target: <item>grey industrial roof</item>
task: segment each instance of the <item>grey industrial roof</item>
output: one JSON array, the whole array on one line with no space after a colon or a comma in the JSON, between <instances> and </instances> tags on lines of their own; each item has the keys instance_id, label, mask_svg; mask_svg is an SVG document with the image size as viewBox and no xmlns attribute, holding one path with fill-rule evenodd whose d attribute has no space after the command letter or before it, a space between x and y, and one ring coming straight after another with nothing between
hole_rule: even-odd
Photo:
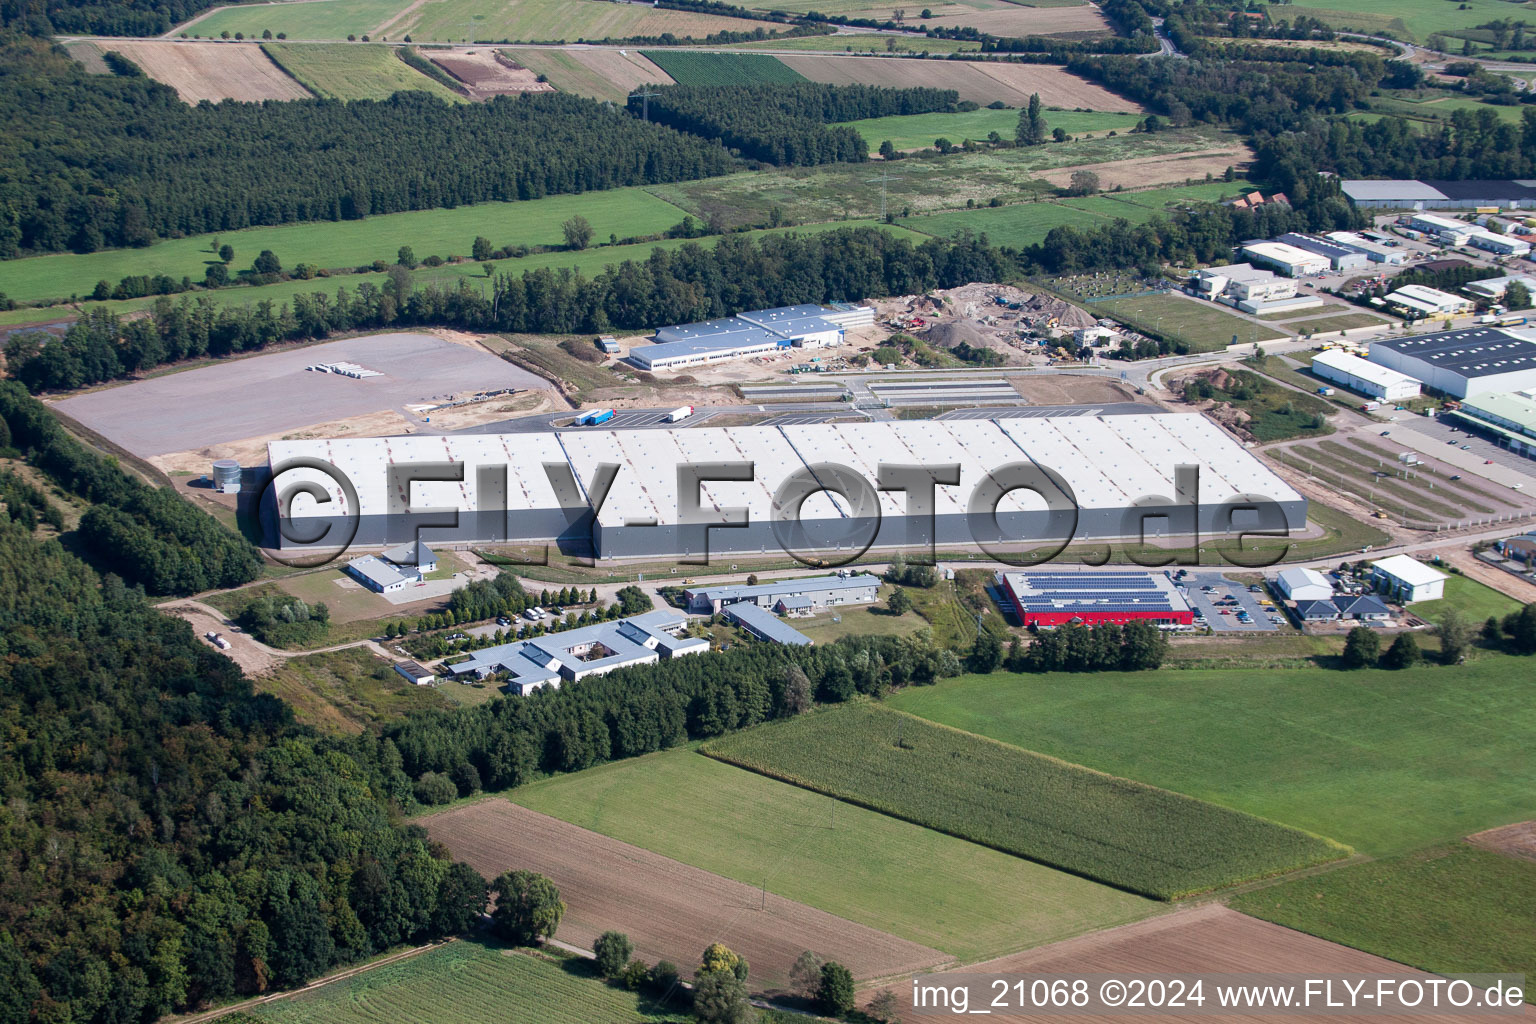
<instances>
[{"instance_id":1,"label":"grey industrial roof","mask_svg":"<svg viewBox=\"0 0 1536 1024\"><path fill-rule=\"evenodd\" d=\"M1393 200L1424 201L1443 200L1449 198L1433 186L1421 181L1384 179L1380 180L1346 180L1341 183L1342 190L1348 198L1359 201L1389 201Z\"/></svg>"},{"instance_id":2,"label":"grey industrial roof","mask_svg":"<svg viewBox=\"0 0 1536 1024\"><path fill-rule=\"evenodd\" d=\"M1297 612L1303 620L1322 618L1329 619L1336 618L1339 613L1339 609L1332 600L1304 600L1297 602Z\"/></svg>"},{"instance_id":3,"label":"grey industrial roof","mask_svg":"<svg viewBox=\"0 0 1536 1024\"><path fill-rule=\"evenodd\" d=\"M348 561L348 569L362 575L383 588L395 585L402 582L409 582L417 578L402 573L394 566L373 555L365 555Z\"/></svg>"},{"instance_id":4,"label":"grey industrial roof","mask_svg":"<svg viewBox=\"0 0 1536 1024\"><path fill-rule=\"evenodd\" d=\"M436 559L429 547L421 539L391 548L383 552L383 558L396 565L408 565L416 567L434 564Z\"/></svg>"},{"instance_id":5,"label":"grey industrial roof","mask_svg":"<svg viewBox=\"0 0 1536 1024\"><path fill-rule=\"evenodd\" d=\"M1515 331L1489 327L1478 327L1429 335L1379 339L1372 342L1372 351L1385 348L1470 378L1501 374L1536 368L1536 342Z\"/></svg>"},{"instance_id":6,"label":"grey industrial roof","mask_svg":"<svg viewBox=\"0 0 1536 1024\"><path fill-rule=\"evenodd\" d=\"M611 668L626 664L647 652L646 640L656 638L658 647L666 640L668 651L681 646L665 631L686 622L685 616L667 609L658 609L641 615L564 631L487 648L473 653L468 660L449 666L452 673L459 675L475 672L505 670L519 683L546 682L560 677L560 666L565 665L585 671ZM604 658L583 661L568 654L571 648L596 642L613 652Z\"/></svg>"},{"instance_id":7,"label":"grey industrial roof","mask_svg":"<svg viewBox=\"0 0 1536 1024\"><path fill-rule=\"evenodd\" d=\"M807 304L740 313L740 318L768 329L778 334L794 338L816 333L840 330L839 326L823 317L828 311L820 306Z\"/></svg>"},{"instance_id":8,"label":"grey industrial roof","mask_svg":"<svg viewBox=\"0 0 1536 1024\"><path fill-rule=\"evenodd\" d=\"M630 356L654 364L657 360L669 359L696 354L738 350L746 348L788 347L789 341L767 330L755 326L740 331L666 340L655 344L633 348ZM659 330L656 337L662 337Z\"/></svg>"},{"instance_id":9,"label":"grey industrial roof","mask_svg":"<svg viewBox=\"0 0 1536 1024\"><path fill-rule=\"evenodd\" d=\"M859 589L879 586L879 578L865 573L854 576L840 577L835 575L786 579L761 583L754 586L711 586L692 588L687 593L700 595L709 600L736 600L794 594L819 593L848 589Z\"/></svg>"},{"instance_id":10,"label":"grey industrial roof","mask_svg":"<svg viewBox=\"0 0 1536 1024\"><path fill-rule=\"evenodd\" d=\"M1294 232L1287 232L1276 237L1275 241L1287 244L1320 255L1335 257L1342 255L1359 254L1358 250L1353 249L1332 241Z\"/></svg>"},{"instance_id":11,"label":"grey industrial roof","mask_svg":"<svg viewBox=\"0 0 1536 1024\"><path fill-rule=\"evenodd\" d=\"M812 602L810 598L802 595L793 595L780 598L778 603L782 603L787 609L793 609L798 610L812 607Z\"/></svg>"},{"instance_id":12,"label":"grey industrial roof","mask_svg":"<svg viewBox=\"0 0 1536 1024\"><path fill-rule=\"evenodd\" d=\"M436 673L413 660L408 660L398 663L394 666L397 672L414 681L419 679L433 677Z\"/></svg>"},{"instance_id":13,"label":"grey industrial roof","mask_svg":"<svg viewBox=\"0 0 1536 1024\"><path fill-rule=\"evenodd\" d=\"M1390 609L1381 601L1373 596L1368 595L1346 596L1334 597L1332 602L1341 614L1354 616L1371 615L1390 615Z\"/></svg>"},{"instance_id":14,"label":"grey industrial roof","mask_svg":"<svg viewBox=\"0 0 1536 1024\"><path fill-rule=\"evenodd\" d=\"M773 614L750 602L744 602L728 606L724 613L763 639L777 643L795 646L807 646L812 644L811 639L785 623Z\"/></svg>"},{"instance_id":15,"label":"grey industrial roof","mask_svg":"<svg viewBox=\"0 0 1536 1024\"><path fill-rule=\"evenodd\" d=\"M734 316L695 323L662 327L655 332L655 345L636 350L635 354L653 360L658 357L665 358L770 343L777 345L806 335L840 330L838 325L823 318L828 309L811 303L763 310L747 311Z\"/></svg>"},{"instance_id":16,"label":"grey industrial roof","mask_svg":"<svg viewBox=\"0 0 1536 1024\"><path fill-rule=\"evenodd\" d=\"M658 343L709 339L723 339L740 335L755 335L764 333L762 326L735 316L694 323L661 327L654 333Z\"/></svg>"}]
</instances>

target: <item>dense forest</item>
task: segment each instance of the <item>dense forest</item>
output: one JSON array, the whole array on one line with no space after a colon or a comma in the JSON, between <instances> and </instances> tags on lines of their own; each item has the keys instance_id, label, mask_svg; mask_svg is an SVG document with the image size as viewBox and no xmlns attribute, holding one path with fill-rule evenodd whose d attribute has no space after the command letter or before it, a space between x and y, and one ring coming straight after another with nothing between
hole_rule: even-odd
<instances>
[{"instance_id":1,"label":"dense forest","mask_svg":"<svg viewBox=\"0 0 1536 1024\"><path fill-rule=\"evenodd\" d=\"M5 425L6 444L24 453L29 463L49 477L59 488L91 505L78 523L79 540L98 565L155 594L188 594L250 582L261 573L261 559L255 548L167 489L147 485L86 448L62 429L56 419L15 381L0 381L0 419Z\"/></svg>"},{"instance_id":2,"label":"dense forest","mask_svg":"<svg viewBox=\"0 0 1536 1024\"><path fill-rule=\"evenodd\" d=\"M444 208L492 200L516 200L721 174L736 165L719 146L570 94L543 93L497 98L485 103L447 104L421 92L402 92L383 102L314 100L186 106L171 88L146 79L88 75L68 57L40 41L14 41L0 47L0 120L8 127L0 141L0 256L147 244L157 238L300 221L355 219L375 213Z\"/></svg>"},{"instance_id":3,"label":"dense forest","mask_svg":"<svg viewBox=\"0 0 1536 1024\"><path fill-rule=\"evenodd\" d=\"M800 82L794 83L733 86L667 86L652 93L647 101L650 118L689 134L718 140L747 158L776 165L813 165L837 162L861 162L868 158L868 145L856 130L831 123L867 118L950 110L959 98L955 91L930 88L899 89ZM630 97L631 113L642 112L642 100Z\"/></svg>"}]
</instances>

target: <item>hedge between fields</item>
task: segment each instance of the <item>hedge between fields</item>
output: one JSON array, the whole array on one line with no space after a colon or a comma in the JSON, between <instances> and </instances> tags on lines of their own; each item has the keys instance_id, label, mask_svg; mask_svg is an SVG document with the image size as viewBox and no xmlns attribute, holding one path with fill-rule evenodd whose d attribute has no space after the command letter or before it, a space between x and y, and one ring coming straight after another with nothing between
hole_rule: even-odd
<instances>
[{"instance_id":1,"label":"hedge between fields","mask_svg":"<svg viewBox=\"0 0 1536 1024\"><path fill-rule=\"evenodd\" d=\"M896 711L863 704L844 706L765 725L706 743L702 752L721 761L1141 895L1169 901L1346 857L1353 851L1342 844L1248 814L1041 755Z\"/></svg>"}]
</instances>

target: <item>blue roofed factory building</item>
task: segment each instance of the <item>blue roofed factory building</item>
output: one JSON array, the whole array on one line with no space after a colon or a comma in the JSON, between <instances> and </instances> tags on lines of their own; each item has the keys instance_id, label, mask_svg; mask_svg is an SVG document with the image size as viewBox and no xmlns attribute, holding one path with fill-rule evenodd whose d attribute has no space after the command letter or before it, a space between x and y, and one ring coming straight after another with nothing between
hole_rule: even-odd
<instances>
[{"instance_id":1,"label":"blue roofed factory building","mask_svg":"<svg viewBox=\"0 0 1536 1024\"><path fill-rule=\"evenodd\" d=\"M696 323L664 327L656 331L653 345L632 347L628 359L647 371L669 370L767 354L794 347L815 348L842 345L847 328L874 324L874 310L864 306L803 304L741 313L734 316Z\"/></svg>"}]
</instances>

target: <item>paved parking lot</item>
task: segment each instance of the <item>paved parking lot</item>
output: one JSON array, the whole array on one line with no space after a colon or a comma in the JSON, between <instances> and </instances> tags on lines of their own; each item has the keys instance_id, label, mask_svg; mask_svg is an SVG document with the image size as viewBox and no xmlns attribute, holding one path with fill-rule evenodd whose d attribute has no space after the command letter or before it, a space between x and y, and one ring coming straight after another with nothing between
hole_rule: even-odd
<instances>
[{"instance_id":1,"label":"paved parking lot","mask_svg":"<svg viewBox=\"0 0 1536 1024\"><path fill-rule=\"evenodd\" d=\"M1500 479L1491 466L1484 465L1484 460L1492 459L1495 465L1531 477L1536 477L1536 459L1511 451L1478 434L1469 433L1467 428L1452 418L1441 419L1414 416L1411 420L1401 420L1385 427L1393 432L1389 437L1397 437L1398 432L1418 434L1430 440L1433 446L1423 453L1439 461L1455 464L1457 469L1470 468L1475 472L1494 479ZM1462 452L1459 447L1464 444L1468 446L1468 451ZM1408 443L1407 437L1399 437L1400 442Z\"/></svg>"},{"instance_id":2,"label":"paved parking lot","mask_svg":"<svg viewBox=\"0 0 1536 1024\"><path fill-rule=\"evenodd\" d=\"M1216 632L1261 632L1278 630L1278 625L1269 620L1270 611L1258 602L1268 594L1248 592L1246 585L1232 582L1220 573L1191 572L1181 580L1176 580L1184 589L1184 595L1192 608L1205 617L1205 622ZM1215 602L1234 597L1239 604L1225 607L1230 614L1223 615ZM1250 624L1239 622L1236 612L1240 609L1248 611L1253 620ZM1201 590L1205 585L1215 588L1213 592L1208 593Z\"/></svg>"}]
</instances>

